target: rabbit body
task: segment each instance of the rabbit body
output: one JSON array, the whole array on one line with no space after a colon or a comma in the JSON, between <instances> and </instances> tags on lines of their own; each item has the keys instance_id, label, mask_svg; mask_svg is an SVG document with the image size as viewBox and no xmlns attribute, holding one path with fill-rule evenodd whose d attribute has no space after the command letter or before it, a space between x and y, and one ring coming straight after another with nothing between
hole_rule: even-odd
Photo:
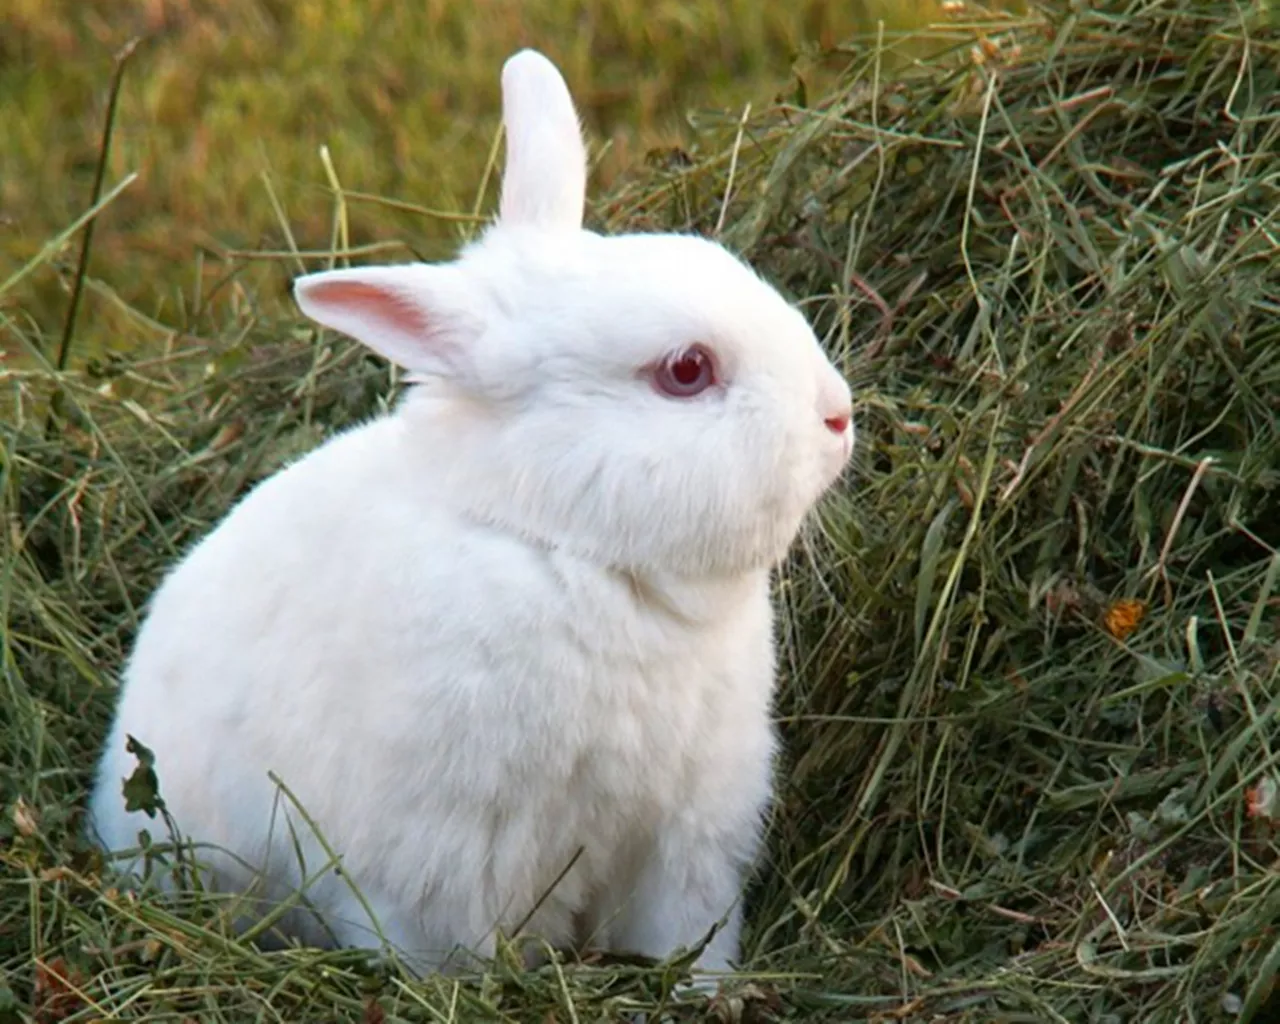
<instances>
[{"instance_id":1,"label":"rabbit body","mask_svg":"<svg viewBox=\"0 0 1280 1024\"><path fill-rule=\"evenodd\" d=\"M341 433L253 489L159 586L134 645L90 804L91 827L107 849L129 849L157 821L125 809L120 782L134 770L128 735L153 750L162 799L183 835L214 848L201 852L216 887L276 903L302 887L312 909L292 908L279 924L306 942L375 947L387 940L417 969L446 968L455 949L492 954L497 931L660 958L711 936L699 964L723 970L738 957L741 885L759 847L776 743L770 715L775 661L769 577L816 501L844 469L853 444L849 391L800 314L741 262L711 241L678 235L601 235L581 230L586 155L567 88L547 59L525 50L503 70L507 163L499 221L450 264L344 269L308 275L295 284L302 311L408 368L416 382L391 413Z\"/></svg>"},{"instance_id":2,"label":"rabbit body","mask_svg":"<svg viewBox=\"0 0 1280 1024\"><path fill-rule=\"evenodd\" d=\"M394 416L347 432L257 488L162 585L136 648L105 759L96 818L108 848L130 848L147 819L120 811L119 781L133 771L124 731L152 747L164 801L180 828L267 869L267 895L278 897L303 882L296 843L310 872L327 862L320 844L266 773L273 771L343 859L343 870L373 908L384 936L412 961L436 967L455 945L491 953L495 926L509 932L546 896L527 929L555 944L587 942L656 955L695 941L734 906L741 873L754 854L773 750L771 616L763 571L714 586L635 578L467 521L433 501L429 478L403 472L415 462L416 435ZM376 945L377 935L346 879L330 869L306 890L342 944ZM223 888L246 888L250 878L231 858L209 856ZM326 941L307 914L290 922L307 941ZM731 927L715 939L721 967L736 938Z\"/></svg>"}]
</instances>

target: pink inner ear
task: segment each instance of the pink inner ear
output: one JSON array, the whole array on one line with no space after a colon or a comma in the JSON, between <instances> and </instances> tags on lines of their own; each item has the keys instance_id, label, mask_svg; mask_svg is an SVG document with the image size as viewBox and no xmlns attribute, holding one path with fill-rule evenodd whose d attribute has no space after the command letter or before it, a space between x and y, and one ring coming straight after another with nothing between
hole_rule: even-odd
<instances>
[{"instance_id":1,"label":"pink inner ear","mask_svg":"<svg viewBox=\"0 0 1280 1024\"><path fill-rule=\"evenodd\" d=\"M317 284L310 289L310 297L318 304L339 307L351 313L379 320L401 333L413 336L425 336L429 331L428 319L420 308L394 292L368 283L349 281L331 281Z\"/></svg>"}]
</instances>

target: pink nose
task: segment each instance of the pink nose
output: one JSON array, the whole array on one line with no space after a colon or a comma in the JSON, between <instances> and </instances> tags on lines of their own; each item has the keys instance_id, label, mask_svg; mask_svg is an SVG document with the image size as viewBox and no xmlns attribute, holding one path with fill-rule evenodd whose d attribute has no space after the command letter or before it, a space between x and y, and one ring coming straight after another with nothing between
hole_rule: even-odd
<instances>
[{"instance_id":1,"label":"pink nose","mask_svg":"<svg viewBox=\"0 0 1280 1024\"><path fill-rule=\"evenodd\" d=\"M843 434L848 428L850 421L850 415L846 413L840 415L829 417L824 420L825 425L835 434Z\"/></svg>"}]
</instances>

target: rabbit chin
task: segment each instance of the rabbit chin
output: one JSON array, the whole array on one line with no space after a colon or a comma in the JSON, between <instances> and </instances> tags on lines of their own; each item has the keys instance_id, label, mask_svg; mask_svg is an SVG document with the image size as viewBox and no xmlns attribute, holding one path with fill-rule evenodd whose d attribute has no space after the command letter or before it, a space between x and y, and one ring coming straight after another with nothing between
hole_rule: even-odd
<instances>
[{"instance_id":1,"label":"rabbit chin","mask_svg":"<svg viewBox=\"0 0 1280 1024\"><path fill-rule=\"evenodd\" d=\"M731 454L690 464L675 457L668 463L627 462L616 449L603 444L594 459L584 446L567 459L521 434L519 426L478 416L459 416L452 402L414 393L414 388L401 407L403 438L416 452L424 487L459 514L478 524L519 537L527 543L567 552L601 567L639 575L721 579L768 570L784 558L809 511L844 471L850 448L848 440L808 446L775 438L744 446ZM449 444L423 445L422 437L449 436Z\"/></svg>"},{"instance_id":2,"label":"rabbit chin","mask_svg":"<svg viewBox=\"0 0 1280 1024\"><path fill-rule=\"evenodd\" d=\"M723 525L712 534L691 534L677 513L665 516L655 509L643 523L618 515L602 530L597 519L581 529L571 522L555 522L549 515L540 518L529 509L498 500L491 503L469 503L464 513L476 523L520 537L526 543L566 552L600 567L636 576L720 580L767 571L782 560L798 532L803 514L786 526L766 519ZM670 533L661 533L669 525Z\"/></svg>"}]
</instances>

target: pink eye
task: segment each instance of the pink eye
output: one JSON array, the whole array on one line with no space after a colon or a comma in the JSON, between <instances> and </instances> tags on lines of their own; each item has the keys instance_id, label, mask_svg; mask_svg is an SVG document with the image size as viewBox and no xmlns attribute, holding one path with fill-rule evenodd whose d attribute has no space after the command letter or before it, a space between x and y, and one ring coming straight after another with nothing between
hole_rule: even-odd
<instances>
[{"instance_id":1,"label":"pink eye","mask_svg":"<svg viewBox=\"0 0 1280 1024\"><path fill-rule=\"evenodd\" d=\"M694 345L670 355L659 364L654 373L654 381L660 391L672 397L685 398L694 396L705 390L716 382L714 362L710 352L701 345Z\"/></svg>"}]
</instances>

